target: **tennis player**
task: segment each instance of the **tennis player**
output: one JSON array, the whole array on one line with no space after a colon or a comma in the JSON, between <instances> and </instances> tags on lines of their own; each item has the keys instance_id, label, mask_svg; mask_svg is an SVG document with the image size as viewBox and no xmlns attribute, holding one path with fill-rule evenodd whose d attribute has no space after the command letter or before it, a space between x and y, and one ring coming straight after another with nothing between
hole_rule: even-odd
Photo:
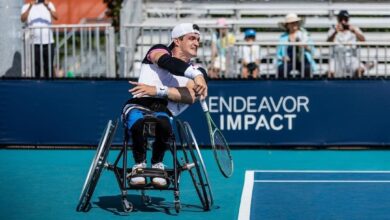
<instances>
[{"instance_id":1,"label":"tennis player","mask_svg":"<svg viewBox=\"0 0 390 220\"><path fill-rule=\"evenodd\" d=\"M144 116L151 114L157 118L155 137L151 161L153 168L160 169L164 169L163 159L165 151L169 146L168 140L172 133L172 127L169 117L178 115L186 109L189 105L194 103L198 95L201 100L206 99L208 87L206 83L207 73L204 69L191 63L191 59L197 56L200 39L200 31L197 25L189 23L183 23L174 27L171 33L172 41L168 47L164 45L158 44L151 47L143 60L138 81L139 82L130 82L134 87L128 91L134 96L126 104L123 110L123 121L129 135L131 135L133 142L133 155L135 162L133 170L146 167L146 149L147 141L143 133L145 121ZM143 177L132 177L129 185L138 186L146 185L146 179ZM166 187L167 181L163 178L156 177L152 179L152 184L156 187Z\"/></svg>"}]
</instances>

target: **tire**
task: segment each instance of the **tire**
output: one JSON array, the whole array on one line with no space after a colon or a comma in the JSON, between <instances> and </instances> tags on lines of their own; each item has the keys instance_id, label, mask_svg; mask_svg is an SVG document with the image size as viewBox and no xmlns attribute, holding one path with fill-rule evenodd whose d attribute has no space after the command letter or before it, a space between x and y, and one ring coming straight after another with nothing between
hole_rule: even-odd
<instances>
[{"instance_id":1,"label":"tire","mask_svg":"<svg viewBox=\"0 0 390 220\"><path fill-rule=\"evenodd\" d=\"M184 158L186 164L190 164L192 168L188 169L193 183L198 196L202 204L203 210L210 210L213 203L213 198L210 185L209 183L206 169L194 136L192 131L188 123L183 123L177 119L177 124L176 122L179 137L181 142Z\"/></svg>"},{"instance_id":2,"label":"tire","mask_svg":"<svg viewBox=\"0 0 390 220\"><path fill-rule=\"evenodd\" d=\"M107 125L105 130L104 130L102 138L101 138L95 155L93 159L88 173L81 192L78 205L76 209L77 211L81 211L85 212L89 211L91 206L90 201L94 192L96 186L106 162L111 144L117 127L117 121L113 123L110 119Z\"/></svg>"}]
</instances>

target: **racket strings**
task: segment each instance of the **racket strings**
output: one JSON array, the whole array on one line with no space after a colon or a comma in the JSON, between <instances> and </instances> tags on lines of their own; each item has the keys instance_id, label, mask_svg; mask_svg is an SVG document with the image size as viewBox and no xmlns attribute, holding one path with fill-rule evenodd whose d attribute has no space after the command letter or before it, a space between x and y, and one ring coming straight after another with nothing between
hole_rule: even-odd
<instances>
[{"instance_id":1,"label":"racket strings","mask_svg":"<svg viewBox=\"0 0 390 220\"><path fill-rule=\"evenodd\" d=\"M216 132L214 135L214 139L215 147L218 159L225 171L227 171L229 174L232 170L232 167L230 154L228 148L228 147L223 137L220 132Z\"/></svg>"}]
</instances>

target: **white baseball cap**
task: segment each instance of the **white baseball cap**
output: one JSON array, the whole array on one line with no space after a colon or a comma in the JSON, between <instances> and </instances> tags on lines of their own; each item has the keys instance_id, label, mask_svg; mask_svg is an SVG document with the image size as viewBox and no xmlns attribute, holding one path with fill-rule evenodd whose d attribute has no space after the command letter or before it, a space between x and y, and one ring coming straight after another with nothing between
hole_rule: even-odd
<instances>
[{"instance_id":1,"label":"white baseball cap","mask_svg":"<svg viewBox=\"0 0 390 220\"><path fill-rule=\"evenodd\" d=\"M200 35L199 27L195 24L189 23L182 23L177 25L172 29L171 36L172 42L168 45L171 46L173 42L173 39L178 38L187 34L192 33L198 34Z\"/></svg>"}]
</instances>

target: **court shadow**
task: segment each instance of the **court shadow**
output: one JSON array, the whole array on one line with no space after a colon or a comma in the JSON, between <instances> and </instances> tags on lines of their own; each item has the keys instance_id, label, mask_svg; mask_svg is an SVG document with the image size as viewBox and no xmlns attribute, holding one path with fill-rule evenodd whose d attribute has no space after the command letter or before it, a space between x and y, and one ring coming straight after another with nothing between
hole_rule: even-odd
<instances>
[{"instance_id":1,"label":"court shadow","mask_svg":"<svg viewBox=\"0 0 390 220\"><path fill-rule=\"evenodd\" d=\"M133 194L127 196L128 201L132 203L134 207L133 212L159 212L174 216L177 215L174 206L174 202L167 202L164 198L156 197L151 197L151 203L147 205L144 204L140 195L131 195ZM123 216L129 215L129 213L124 212L121 201L121 195L117 195L115 196L104 196L98 197L99 201L92 203L102 209L103 209L116 215ZM203 208L199 205L185 204L181 204L182 206L180 212L203 212Z\"/></svg>"}]
</instances>

